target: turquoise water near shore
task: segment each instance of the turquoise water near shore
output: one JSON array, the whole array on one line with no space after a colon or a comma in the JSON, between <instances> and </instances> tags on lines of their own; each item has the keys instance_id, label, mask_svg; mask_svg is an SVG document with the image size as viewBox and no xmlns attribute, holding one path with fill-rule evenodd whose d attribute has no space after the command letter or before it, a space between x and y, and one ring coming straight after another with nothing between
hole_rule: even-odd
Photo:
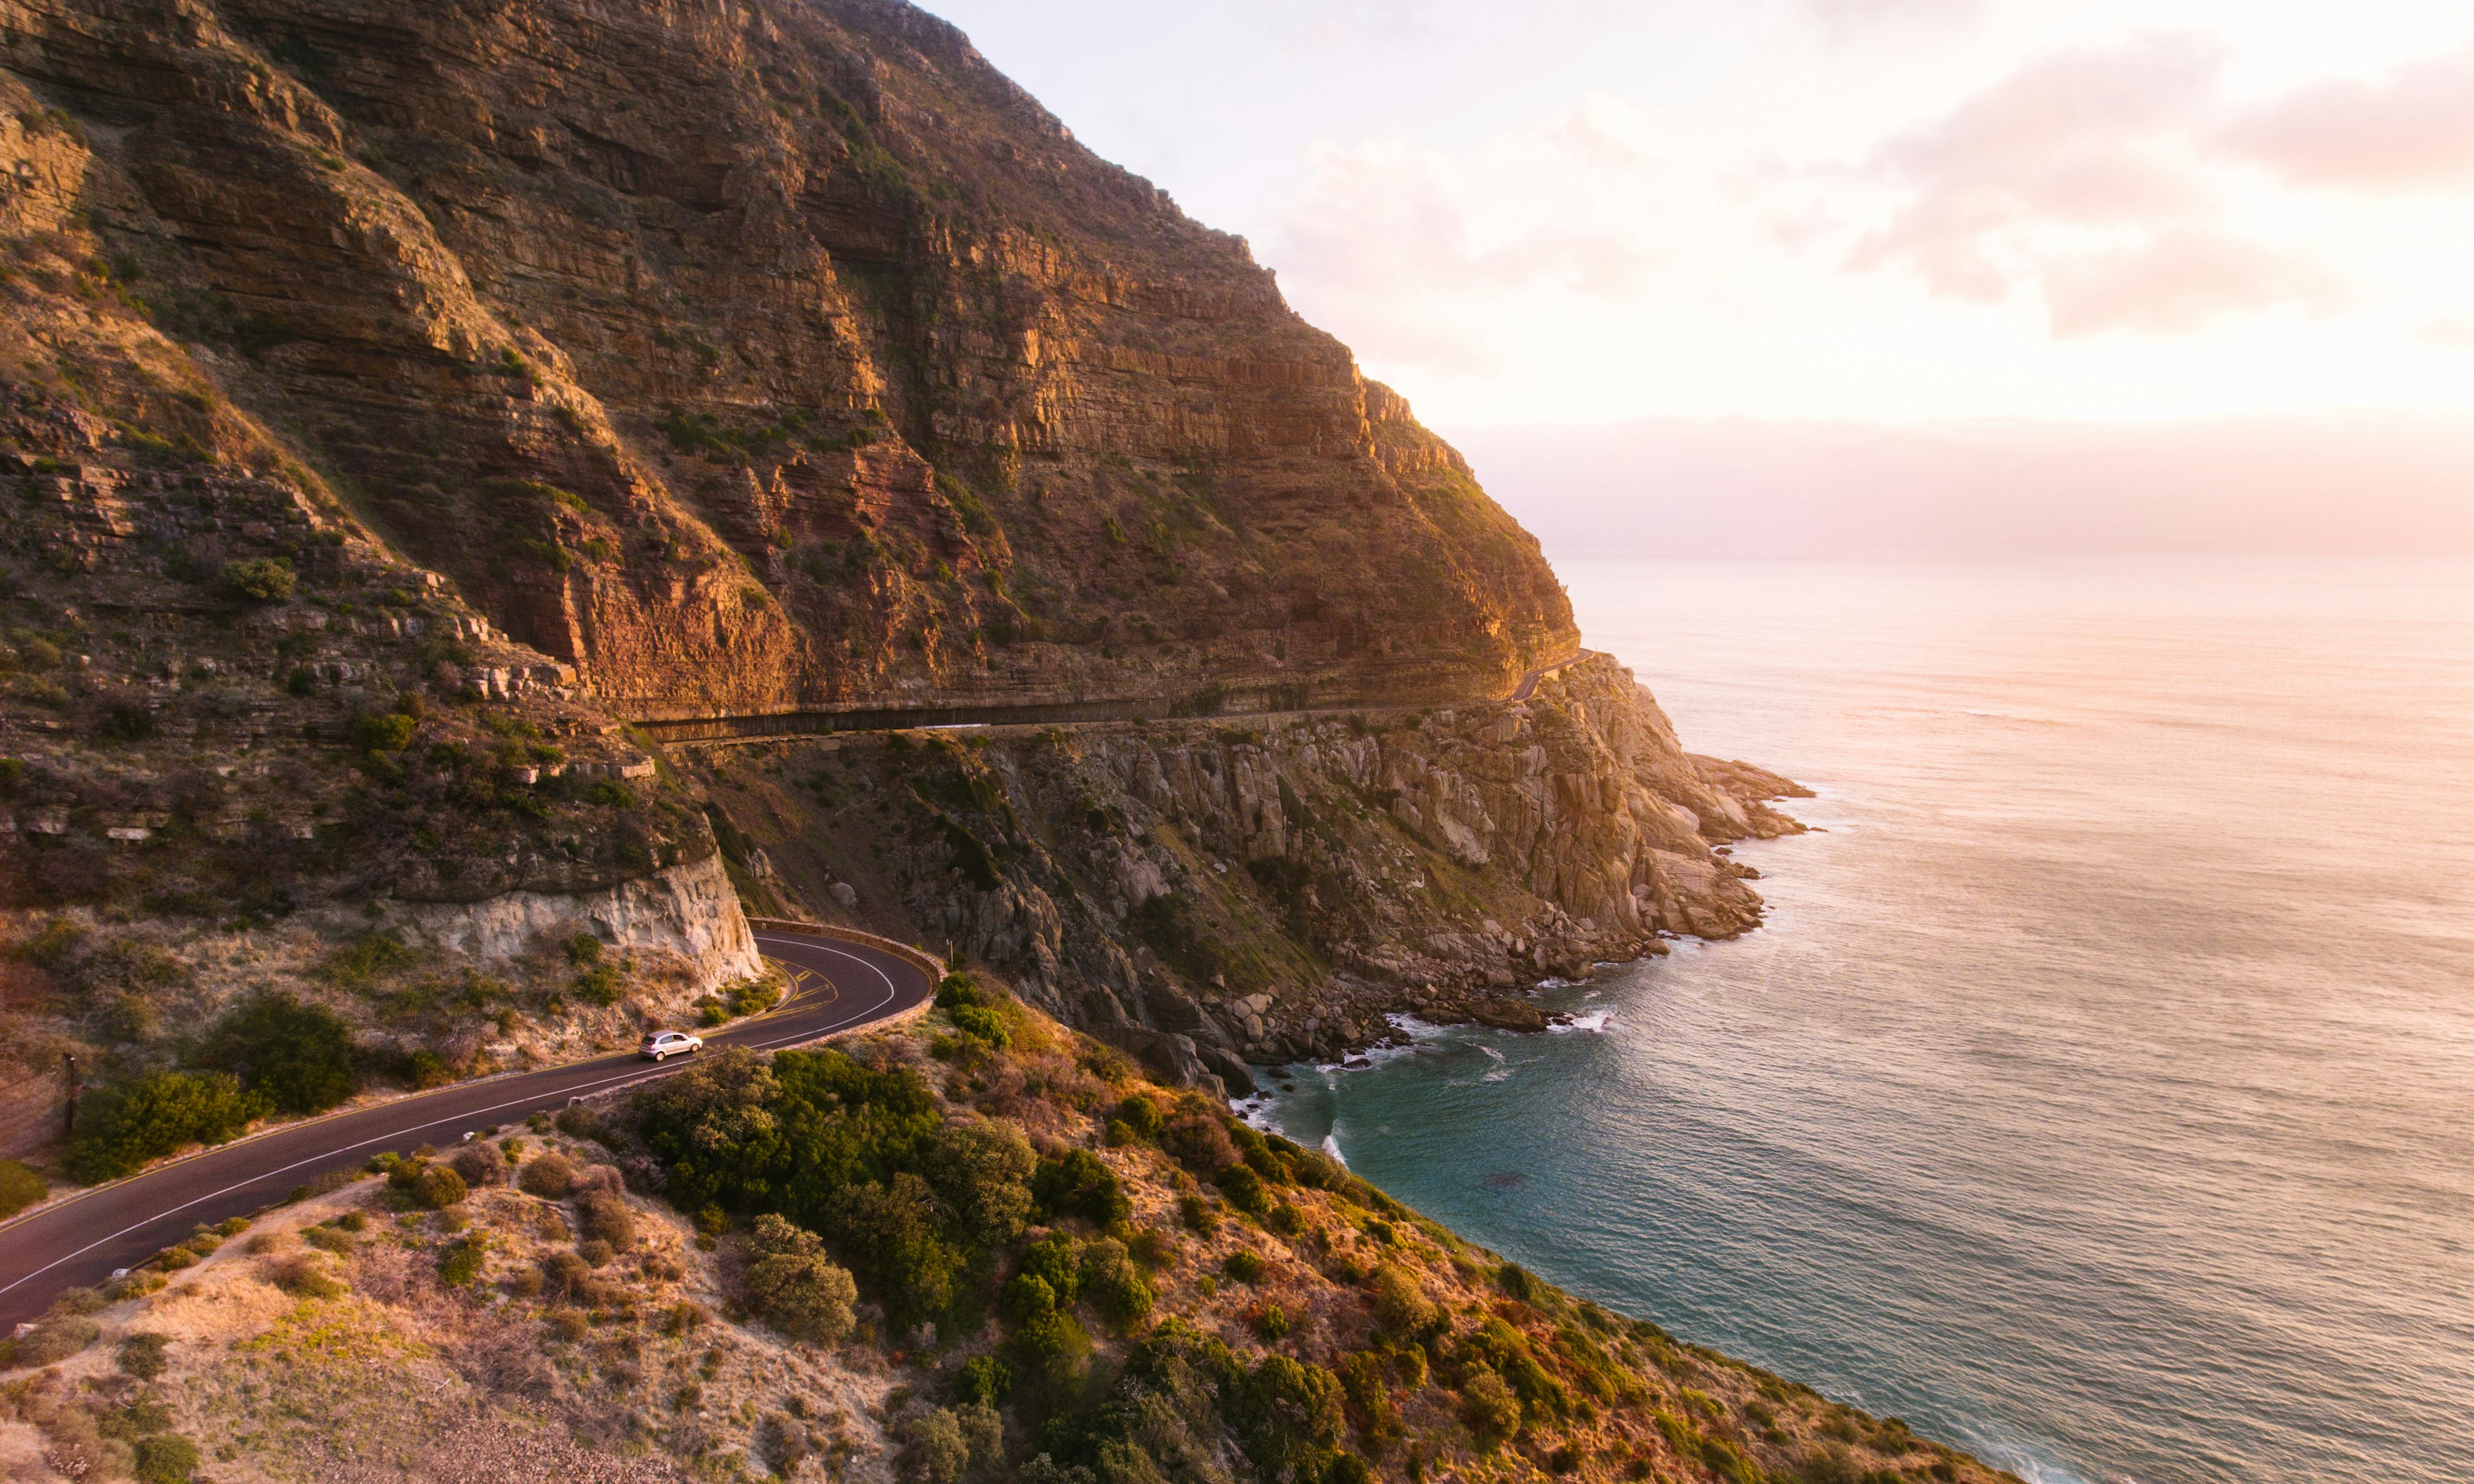
<instances>
[{"instance_id":1,"label":"turquoise water near shore","mask_svg":"<svg viewBox=\"0 0 2474 1484\"><path fill-rule=\"evenodd\" d=\"M1633 665L1696 750L1759 761L1819 790L1790 810L1828 831L1743 849L1773 909L1765 929L1546 992L1577 1023L1543 1037L1427 1028L1365 1069L1296 1068L1265 1116L1465 1233L1580 1292L1929 1432L2050 1484L2279 1484L2474 1480L2474 568L2444 565L2163 561L2002 567L1564 563L1588 641Z\"/></svg>"}]
</instances>

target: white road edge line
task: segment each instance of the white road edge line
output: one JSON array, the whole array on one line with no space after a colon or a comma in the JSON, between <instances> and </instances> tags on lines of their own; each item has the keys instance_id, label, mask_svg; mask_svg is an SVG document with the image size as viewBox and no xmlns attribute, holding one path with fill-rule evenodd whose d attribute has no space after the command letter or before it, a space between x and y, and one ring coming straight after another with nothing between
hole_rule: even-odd
<instances>
[{"instance_id":1,"label":"white road edge line","mask_svg":"<svg viewBox=\"0 0 2474 1484\"><path fill-rule=\"evenodd\" d=\"M101 1246L184 1210L309 1164L321 1162L374 1143L390 1143L408 1135L452 1124L534 1100L521 1098L469 1111L334 1148L259 1174L144 1218L69 1253L0 1287L1 1295ZM862 965L885 983L886 994L861 1014L827 1026L772 1041L745 1042L753 1049L811 1041L861 1020L898 995L898 989L880 967L855 954L816 943L776 937L772 941L789 945L816 948ZM616 1082L645 1081L687 1068L683 1066L642 1073L636 1070L568 1089L570 1099L581 1092ZM757 942L765 942L765 935L756 934Z\"/></svg>"}]
</instances>

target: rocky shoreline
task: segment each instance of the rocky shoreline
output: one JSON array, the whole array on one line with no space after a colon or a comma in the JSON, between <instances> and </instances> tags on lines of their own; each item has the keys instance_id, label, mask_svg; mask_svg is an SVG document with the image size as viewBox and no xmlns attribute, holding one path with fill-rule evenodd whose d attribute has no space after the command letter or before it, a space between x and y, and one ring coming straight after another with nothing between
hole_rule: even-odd
<instances>
[{"instance_id":1,"label":"rocky shoreline","mask_svg":"<svg viewBox=\"0 0 2474 1484\"><path fill-rule=\"evenodd\" d=\"M1797 833L1803 826L1771 805L1807 791L1764 769L1686 754L1654 699L1610 658L1595 655L1542 682L1528 700L1424 711L783 742L685 752L751 899L853 925L912 932L1012 980L1027 999L1185 1086L1242 1089L1252 1066L1344 1056L1382 1041L1392 1013L1542 1030L1524 986L1663 950L1672 937L1731 938L1761 921L1754 871L1722 853L1735 841Z\"/></svg>"}]
</instances>

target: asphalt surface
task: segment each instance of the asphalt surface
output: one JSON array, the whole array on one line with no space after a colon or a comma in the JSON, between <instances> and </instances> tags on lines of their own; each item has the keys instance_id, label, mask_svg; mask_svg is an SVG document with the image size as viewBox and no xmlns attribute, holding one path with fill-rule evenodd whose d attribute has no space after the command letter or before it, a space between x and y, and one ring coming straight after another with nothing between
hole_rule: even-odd
<instances>
[{"instance_id":1,"label":"asphalt surface","mask_svg":"<svg viewBox=\"0 0 2474 1484\"><path fill-rule=\"evenodd\" d=\"M1154 697L1129 701L874 708L831 712L788 712L696 718L638 717L633 724L662 742L693 744L761 743L795 737L868 731L1027 726L1066 726L1176 718L1173 698ZM1361 704L1263 711L1232 711L1184 719L1225 723L1264 716L1334 715L1410 710L1413 706ZM1542 677L1576 662L1590 652L1578 648L1569 655L1525 672L1510 694L1468 704L1521 703L1532 699Z\"/></svg>"},{"instance_id":2,"label":"asphalt surface","mask_svg":"<svg viewBox=\"0 0 2474 1484\"><path fill-rule=\"evenodd\" d=\"M424 1144L450 1149L469 1132L517 1123L535 1112L558 1110L579 1095L608 1091L685 1069L693 1055L653 1065L631 1050L588 1061L462 1084L272 1130L58 1202L0 1227L0 1332L39 1315L62 1289L95 1285L182 1239L197 1227L265 1209L326 1172L361 1167L382 1151L407 1153ZM708 1051L737 1044L763 1049L793 1046L890 1017L931 998L934 986L923 969L869 946L805 935L758 931L758 946L790 973L793 993L773 1012L705 1034Z\"/></svg>"}]
</instances>

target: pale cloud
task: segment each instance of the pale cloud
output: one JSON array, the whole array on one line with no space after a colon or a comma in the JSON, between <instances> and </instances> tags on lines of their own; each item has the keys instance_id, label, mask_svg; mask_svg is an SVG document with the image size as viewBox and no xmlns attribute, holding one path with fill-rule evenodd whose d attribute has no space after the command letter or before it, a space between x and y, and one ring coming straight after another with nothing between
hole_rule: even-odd
<instances>
[{"instance_id":1,"label":"pale cloud","mask_svg":"<svg viewBox=\"0 0 2474 1484\"><path fill-rule=\"evenodd\" d=\"M1653 159L1629 110L1604 100L1589 100L1540 128L1510 133L1458 157L1381 140L1345 149L1323 143L1308 151L1311 178L1284 213L1266 253L1295 284L1311 284L1312 307L1369 359L1469 375L1489 368L1483 338L1465 311L1470 301L1498 302L1526 296L1617 301L1635 299L1668 256L1641 219Z\"/></svg>"},{"instance_id":2,"label":"pale cloud","mask_svg":"<svg viewBox=\"0 0 2474 1484\"><path fill-rule=\"evenodd\" d=\"M1801 8L1836 35L1844 36L1880 25L1902 23L1948 23L1974 19L1983 9L1982 0L1801 0Z\"/></svg>"},{"instance_id":3,"label":"pale cloud","mask_svg":"<svg viewBox=\"0 0 2474 1484\"><path fill-rule=\"evenodd\" d=\"M2474 47L2449 56L2406 62L2375 81L2330 81L2301 88L2243 112L2220 133L2223 146L2301 185L2373 191L2395 191L2463 187L2474 182Z\"/></svg>"},{"instance_id":4,"label":"pale cloud","mask_svg":"<svg viewBox=\"0 0 2474 1484\"><path fill-rule=\"evenodd\" d=\"M2177 226L2157 232L2136 247L2119 252L2080 254L2050 265L2043 284L2054 336L2066 339L2118 330L2161 335L2197 332L2232 316L2292 305L2321 314L2341 306L2347 296L2340 280L2317 262L2198 227Z\"/></svg>"},{"instance_id":5,"label":"pale cloud","mask_svg":"<svg viewBox=\"0 0 2474 1484\"><path fill-rule=\"evenodd\" d=\"M2028 290L2044 299L2052 334L2066 339L2116 330L2153 335L2189 334L2231 316L2293 306L2325 311L2343 297L2335 275L2304 254L2239 236L2223 225L2222 194L2201 141L2216 115L2222 50L2207 37L2153 35L2114 48L2060 53L2030 62L1925 128L1892 140L1874 155L1871 173L1897 192L1886 223L1857 238L1846 261L1855 270L1905 269L1938 296L1995 304Z\"/></svg>"}]
</instances>

